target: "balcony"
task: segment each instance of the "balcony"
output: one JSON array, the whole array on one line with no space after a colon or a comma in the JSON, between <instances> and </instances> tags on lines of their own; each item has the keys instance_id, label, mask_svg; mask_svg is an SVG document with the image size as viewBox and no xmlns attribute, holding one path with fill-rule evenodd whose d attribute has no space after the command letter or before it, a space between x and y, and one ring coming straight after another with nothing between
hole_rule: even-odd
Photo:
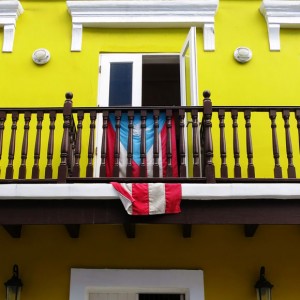
<instances>
[{"instance_id":1,"label":"balcony","mask_svg":"<svg viewBox=\"0 0 300 300\"><path fill-rule=\"evenodd\" d=\"M195 107L72 107L72 93L67 93L64 106L60 108L0 108L0 223L17 236L20 224L61 224L69 226L70 234L76 235L76 228L81 224L127 224L128 235L132 234L130 224L141 223L171 223L184 225L184 235L189 236L191 224L246 224L245 234L249 236L254 232L258 224L300 224L300 180L296 175L299 171L300 127L300 107L226 106L213 106L209 92L204 92L203 106ZM130 216L126 214L111 187L109 182L142 183L182 183L182 213L176 215ZM153 141L150 164L147 160L147 118L152 120ZM121 124L126 118L126 158L122 158L120 145L122 137ZM165 147L161 149L160 143L159 122L163 115L165 119ZM138 154L134 153L135 117L140 121ZM111 138L108 128L111 121L115 124L114 146L109 149L108 145ZM134 155L138 155L140 161L138 173L134 170ZM166 158L163 170L159 163L162 155Z\"/></svg>"}]
</instances>

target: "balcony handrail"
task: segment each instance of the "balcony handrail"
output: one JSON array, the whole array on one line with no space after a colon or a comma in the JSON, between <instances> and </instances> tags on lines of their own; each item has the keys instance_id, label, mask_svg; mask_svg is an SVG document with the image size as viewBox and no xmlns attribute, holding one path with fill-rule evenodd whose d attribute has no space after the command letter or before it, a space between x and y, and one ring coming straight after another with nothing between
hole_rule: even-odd
<instances>
[{"instance_id":1,"label":"balcony handrail","mask_svg":"<svg viewBox=\"0 0 300 300\"><path fill-rule=\"evenodd\" d=\"M269 180L273 182L297 182L296 173L294 162L293 139L291 130L290 115L294 113L297 128L292 130L297 131L297 142L300 150L300 106L213 106L210 97L210 92L203 92L204 97L203 106L157 106L135 107L73 107L72 94L67 92L65 107L32 107L14 108L8 107L0 108L0 168L3 148L8 146L8 165L1 168L7 167L5 178L0 178L0 183L10 183L16 180L20 183L48 181L49 182L90 182L99 181L103 182L114 179L124 182L130 180L135 181L140 179L151 182L163 181L194 182L265 182ZM107 120L108 116L112 114L118 119L123 112L130 115L140 112L146 113L155 111L157 115L161 110L169 114L169 128L171 125L170 116L176 115L179 121L176 126L177 136L179 140L177 150L180 173L178 179L168 178L149 178L141 177L137 179L132 178L106 177L105 172L105 152L102 148L101 168L102 173L94 178L94 165L96 120L100 118ZM251 113L264 113L268 114L271 144L274 163L274 178L267 178L257 177L253 159L255 151L252 138L252 125L258 125L251 118ZM49 124L48 135L47 162L45 177L39 175L42 137L45 139L45 134L41 134L45 118ZM192 177L187 178L185 161L188 154L183 142L185 138L185 129L189 123L188 129L193 137L190 158L192 162ZM18 133L17 127L23 115L21 132L23 141L21 146L17 146L17 151L21 147L21 163L18 180L14 171L15 164L14 159ZM247 177L242 178L242 167L240 163L240 144L239 133L244 134L241 130L245 130L246 141ZM57 132L63 135L60 154L60 162L57 180L52 174L56 169L53 163L54 155L54 144L58 144L54 136ZM280 163L280 149L278 134L279 130L278 126L282 126L284 133L279 137L284 140L287 163L287 179L282 174L282 167ZM31 179L26 179L28 171L28 142L35 140L34 163ZM227 158L231 153L227 150L226 140L228 134L232 142L233 166L227 164ZM11 131L4 134L5 125L6 119L11 114ZM87 163L86 175L82 176L80 169L82 156ZM215 167L216 155L220 155L218 166L220 174L215 175ZM29 133L29 124L36 115L36 125ZM58 124L55 118L63 114L63 122ZM214 149L213 144L219 138L219 150ZM278 113L282 115L282 121L277 123L276 117ZM245 126L241 126L240 121L243 117ZM130 164L132 152L127 158ZM233 167L233 175L227 170ZM232 121L229 127L228 124L230 116ZM103 133L107 124L103 123ZM114 155L118 158L118 148ZM173 166L169 157L169 167ZM89 116L88 120L84 120L85 116ZM85 135L85 139L84 144L82 140ZM35 139L32 138L35 131ZM2 143L5 137L6 143ZM171 151L167 155L172 156ZM106 142L105 137L102 141Z\"/></svg>"}]
</instances>

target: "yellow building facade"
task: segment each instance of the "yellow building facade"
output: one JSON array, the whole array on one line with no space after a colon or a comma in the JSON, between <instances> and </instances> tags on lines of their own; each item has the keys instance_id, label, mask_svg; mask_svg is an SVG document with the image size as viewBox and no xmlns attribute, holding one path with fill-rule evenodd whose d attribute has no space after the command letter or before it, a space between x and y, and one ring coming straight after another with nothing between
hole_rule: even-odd
<instances>
[{"instance_id":1,"label":"yellow building facade","mask_svg":"<svg viewBox=\"0 0 300 300\"><path fill-rule=\"evenodd\" d=\"M88 224L81 226L79 239L71 239L60 224L49 226L46 219L42 225L23 225L21 238L15 240L0 228L0 244L2 248L0 258L0 281L5 282L11 274L11 268L14 263L18 264L24 285L21 296L23 300L68 300L69 296L71 268L104 269L202 269L204 278L204 294L206 300L247 300L256 299L254 284L258 278L260 266L265 265L268 279L274 284L273 299L295 300L300 293L298 271L300 267L299 253L300 237L298 225L261 225L253 238L245 238L242 225L193 225L192 238L183 238L178 225L137 224L135 240L127 238L121 225ZM24 107L62 107L65 93L70 91L74 94L73 107L96 107L99 103L99 63L101 54L118 53L180 53L190 28L163 28L132 28L83 27L81 49L72 52L72 18L66 1L21 0L23 9L17 19L12 51L0 52L0 106L17 108ZM202 90L210 90L213 106L297 106L300 89L298 74L300 67L300 30L295 23L292 27L280 30L280 49L270 49L268 26L265 17L261 11L262 1L220 0L215 13L214 30L214 49L205 52L203 27L197 28L198 100L202 106ZM48 49L51 61L44 65L36 65L32 59L33 52L40 48ZM238 63L234 57L234 51L241 46L251 49L253 56L248 63ZM264 124L253 128L254 139L264 139ZM4 146L1 179L5 176L4 168L9 151L7 142ZM0 31L0 44L6 44L5 30ZM299 165L299 152L294 150L294 165ZM260 178L270 174L259 166ZM5 290L2 284L0 293L4 300ZM291 135L297 140L297 132L295 128ZM266 158L258 157L256 162L263 162ZM20 139L17 146L19 152L22 143ZM290 121L296 129L296 119ZM217 137L214 135L214 144L218 145ZM17 157L16 165L21 161ZM27 160L32 164L32 157ZM218 154L214 158L219 161Z\"/></svg>"}]
</instances>

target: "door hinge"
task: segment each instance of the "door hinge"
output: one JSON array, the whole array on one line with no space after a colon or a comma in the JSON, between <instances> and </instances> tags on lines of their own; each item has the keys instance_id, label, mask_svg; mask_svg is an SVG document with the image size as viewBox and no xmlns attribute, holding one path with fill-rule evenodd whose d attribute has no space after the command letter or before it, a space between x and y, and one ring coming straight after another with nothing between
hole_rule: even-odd
<instances>
[{"instance_id":1,"label":"door hinge","mask_svg":"<svg viewBox=\"0 0 300 300\"><path fill-rule=\"evenodd\" d=\"M101 73L101 66L99 66L99 73Z\"/></svg>"}]
</instances>

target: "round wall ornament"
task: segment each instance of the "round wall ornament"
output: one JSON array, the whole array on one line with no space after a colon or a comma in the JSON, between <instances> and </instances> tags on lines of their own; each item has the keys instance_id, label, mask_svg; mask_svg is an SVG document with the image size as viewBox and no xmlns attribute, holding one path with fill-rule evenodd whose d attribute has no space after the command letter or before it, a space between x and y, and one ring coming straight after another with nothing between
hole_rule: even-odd
<instances>
[{"instance_id":1,"label":"round wall ornament","mask_svg":"<svg viewBox=\"0 0 300 300\"><path fill-rule=\"evenodd\" d=\"M249 48L245 47L238 47L234 52L234 57L237 61L241 63L245 63L251 60L252 56L252 52Z\"/></svg>"},{"instance_id":2,"label":"round wall ornament","mask_svg":"<svg viewBox=\"0 0 300 300\"><path fill-rule=\"evenodd\" d=\"M42 65L47 63L50 59L50 53L47 49L43 48L38 48L40 49L37 49L33 52L32 57L33 61L37 64Z\"/></svg>"}]
</instances>

